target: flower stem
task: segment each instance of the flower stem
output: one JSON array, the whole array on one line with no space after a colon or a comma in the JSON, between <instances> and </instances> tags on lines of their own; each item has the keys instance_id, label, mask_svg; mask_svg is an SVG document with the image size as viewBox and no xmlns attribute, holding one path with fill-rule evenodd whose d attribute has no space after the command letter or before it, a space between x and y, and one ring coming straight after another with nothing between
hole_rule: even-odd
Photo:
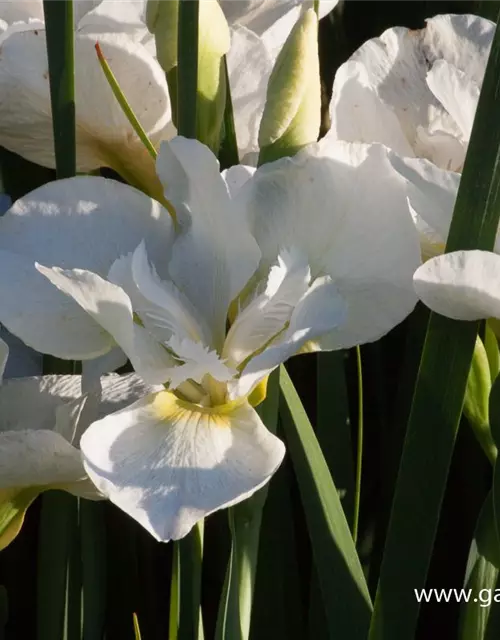
<instances>
[{"instance_id":1,"label":"flower stem","mask_svg":"<svg viewBox=\"0 0 500 640\"><path fill-rule=\"evenodd\" d=\"M199 0L191 0L187 2L179 2L178 27L178 63L177 106L178 128L179 135L196 139L197 104L198 60Z\"/></svg>"},{"instance_id":2,"label":"flower stem","mask_svg":"<svg viewBox=\"0 0 500 640\"><path fill-rule=\"evenodd\" d=\"M354 542L356 543L358 538L360 504L361 492L362 470L363 446L363 385L362 368L361 351L359 345L356 349L357 372L358 384L358 421L357 444L356 469L355 482L354 507L354 512L352 532Z\"/></svg>"},{"instance_id":3,"label":"flower stem","mask_svg":"<svg viewBox=\"0 0 500 640\"><path fill-rule=\"evenodd\" d=\"M181 640L185 639L198 640L203 640L203 629L200 611L201 589L201 575L203 552L203 544L204 524L203 520L196 524L190 533L184 539L174 542L174 565L172 571L169 636L173 640Z\"/></svg>"}]
</instances>

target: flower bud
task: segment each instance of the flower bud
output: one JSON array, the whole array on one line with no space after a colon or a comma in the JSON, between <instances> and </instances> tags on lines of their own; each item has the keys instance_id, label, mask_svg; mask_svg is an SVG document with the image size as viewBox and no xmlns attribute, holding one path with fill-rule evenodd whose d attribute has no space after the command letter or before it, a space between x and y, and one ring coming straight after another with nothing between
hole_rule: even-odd
<instances>
[{"instance_id":1,"label":"flower bud","mask_svg":"<svg viewBox=\"0 0 500 640\"><path fill-rule=\"evenodd\" d=\"M316 14L312 8L302 14L288 38L277 59L269 80L265 107L259 133L259 143L260 149L259 164L274 160L280 157L293 155L305 145L317 140L321 122L321 92L318 50L318 22Z\"/></svg>"},{"instance_id":2,"label":"flower bud","mask_svg":"<svg viewBox=\"0 0 500 640\"><path fill-rule=\"evenodd\" d=\"M177 28L179 0L148 0L146 11L146 24L150 32L155 36L155 40L157 56L158 61L167 74L177 65Z\"/></svg>"},{"instance_id":3,"label":"flower bud","mask_svg":"<svg viewBox=\"0 0 500 640\"><path fill-rule=\"evenodd\" d=\"M228 51L230 47L230 31L224 14L217 0L204 0L200 2L199 17L198 79L197 128L197 138L217 153L220 142L220 136L226 101L226 78L223 57Z\"/></svg>"},{"instance_id":4,"label":"flower bud","mask_svg":"<svg viewBox=\"0 0 500 640\"><path fill-rule=\"evenodd\" d=\"M476 437L490 460L495 462L497 454L497 450L491 432L489 416L489 398L492 385L492 381L488 357L483 342L477 337L467 384L464 402L464 414L471 425Z\"/></svg>"}]
</instances>

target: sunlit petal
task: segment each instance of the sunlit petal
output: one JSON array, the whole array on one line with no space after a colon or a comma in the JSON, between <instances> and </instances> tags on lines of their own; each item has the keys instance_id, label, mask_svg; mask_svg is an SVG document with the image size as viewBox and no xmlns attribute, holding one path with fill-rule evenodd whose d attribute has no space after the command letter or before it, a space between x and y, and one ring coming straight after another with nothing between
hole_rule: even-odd
<instances>
[{"instance_id":1,"label":"sunlit petal","mask_svg":"<svg viewBox=\"0 0 500 640\"><path fill-rule=\"evenodd\" d=\"M162 144L157 163L158 174L165 187L165 194L175 207L182 224L182 230L173 247L169 270L171 278L196 307L199 313L205 320L212 334L211 347L222 348L229 304L241 291L256 269L260 256L259 249L244 220L234 215L226 183L221 175L218 161L209 149L197 141L179 137L168 143Z\"/></svg>"},{"instance_id":2,"label":"sunlit petal","mask_svg":"<svg viewBox=\"0 0 500 640\"><path fill-rule=\"evenodd\" d=\"M473 251L458 251L442 255L429 260L417 270L414 276L414 287L419 298L433 311L457 320L477 320L491 317L500 318L500 255L488 252L475 250Z\"/></svg>"},{"instance_id":3,"label":"sunlit petal","mask_svg":"<svg viewBox=\"0 0 500 640\"><path fill-rule=\"evenodd\" d=\"M108 335L110 349L118 344L130 359L137 373L151 384L161 384L165 379L165 369L172 365L172 358L145 329L134 321L132 305L130 299L122 289L91 272L82 270L63 270L57 267L49 268L37 264L38 270L53 284L64 293L69 296L102 327L103 335Z\"/></svg>"},{"instance_id":4,"label":"sunlit petal","mask_svg":"<svg viewBox=\"0 0 500 640\"><path fill-rule=\"evenodd\" d=\"M186 535L196 522L214 511L241 501L249 496L268 481L282 460L284 453L284 444L267 430L254 410L246 404L203 410L178 400L173 394L163 392L148 397L123 410L93 424L83 436L81 444L86 470L100 491L143 526L158 540L178 539Z\"/></svg>"}]
</instances>

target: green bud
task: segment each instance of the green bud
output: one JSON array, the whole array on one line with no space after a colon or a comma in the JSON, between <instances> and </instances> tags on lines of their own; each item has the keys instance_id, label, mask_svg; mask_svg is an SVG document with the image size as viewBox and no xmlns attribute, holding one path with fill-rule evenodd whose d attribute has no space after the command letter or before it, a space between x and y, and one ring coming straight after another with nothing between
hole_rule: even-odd
<instances>
[{"instance_id":1,"label":"green bud","mask_svg":"<svg viewBox=\"0 0 500 640\"><path fill-rule=\"evenodd\" d=\"M146 11L146 24L150 32L155 36L155 41L158 62L167 74L177 65L177 28L179 0L148 0Z\"/></svg>"},{"instance_id":2,"label":"green bud","mask_svg":"<svg viewBox=\"0 0 500 640\"><path fill-rule=\"evenodd\" d=\"M223 58L230 48L230 31L224 14L217 0L203 0L199 6L198 88L197 117L197 138L211 148L214 152L218 154L221 130L226 102L226 78Z\"/></svg>"},{"instance_id":3,"label":"green bud","mask_svg":"<svg viewBox=\"0 0 500 640\"><path fill-rule=\"evenodd\" d=\"M265 107L259 133L259 143L260 149L259 164L271 161L281 157L294 155L304 146L318 139L321 121L321 92L318 49L318 22L316 14L313 9L309 9L300 17L277 58L276 63L269 80Z\"/></svg>"},{"instance_id":4,"label":"green bud","mask_svg":"<svg viewBox=\"0 0 500 640\"><path fill-rule=\"evenodd\" d=\"M477 337L467 384L464 402L464 414L471 425L478 440L491 462L495 462L497 455L497 450L491 434L489 415L489 400L492 383L489 362L485 347L481 339Z\"/></svg>"}]
</instances>

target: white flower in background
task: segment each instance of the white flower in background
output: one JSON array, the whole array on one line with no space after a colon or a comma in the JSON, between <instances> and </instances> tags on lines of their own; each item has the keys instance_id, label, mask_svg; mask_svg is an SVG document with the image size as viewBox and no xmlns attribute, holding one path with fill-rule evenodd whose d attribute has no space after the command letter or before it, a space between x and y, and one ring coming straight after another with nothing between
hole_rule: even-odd
<instances>
[{"instance_id":1,"label":"white flower in background","mask_svg":"<svg viewBox=\"0 0 500 640\"><path fill-rule=\"evenodd\" d=\"M158 197L157 185L151 175L152 163L117 103L98 63L94 47L97 40L135 114L155 146L174 135L169 96L164 73L157 61L154 41L145 24L146 0L76 0L74 4L76 37L75 46L76 81L77 148L78 171L87 172L102 166L110 166L130 182ZM48 167L55 166L42 0L0 0L0 41L2 48L0 59L0 144L29 160ZM235 1L227 0L221 3L231 27L231 48L228 54L229 77L240 157L246 162L256 164L258 153L258 134L266 97L267 83L278 54L301 12L313 3L294 0ZM320 1L320 16L326 15L336 4L337 0Z\"/></svg>"},{"instance_id":2,"label":"white flower in background","mask_svg":"<svg viewBox=\"0 0 500 640\"><path fill-rule=\"evenodd\" d=\"M378 339L406 317L417 301L410 282L419 261L418 239L407 206L407 196L421 188L393 170L393 154L380 145L314 144L294 157L252 169L238 165L221 177L217 160L207 147L193 140L178 138L161 146L156 169L179 219L177 230L165 208L133 188L102 178L79 177L47 184L17 201L0 222L0 321L36 350L71 359L97 358L119 345L130 359L137 374L150 384L165 384L166 390L146 396L135 404L92 424L80 440L87 472L99 490L161 540L183 537L199 519L215 510L241 501L268 481L284 457L284 445L264 427L252 405L257 387L261 390L270 371L299 351L343 348Z\"/></svg>"},{"instance_id":3,"label":"white flower in background","mask_svg":"<svg viewBox=\"0 0 500 640\"><path fill-rule=\"evenodd\" d=\"M87 395L81 396L81 376L57 375L6 380L0 388L0 549L10 543L20 530L27 509L35 498L42 492L51 489L65 490L77 496L95 500L104 499L88 478L83 465L79 444L80 437L91 416L103 416L120 409L148 392L148 388L136 375L118 376L114 374L103 378L103 390L100 404L96 407ZM6 357L6 351L2 348L2 356Z\"/></svg>"},{"instance_id":4,"label":"white flower in background","mask_svg":"<svg viewBox=\"0 0 500 640\"><path fill-rule=\"evenodd\" d=\"M418 297L434 312L458 320L500 319L500 255L491 252L478 250L450 252L428 261L418 269L414 275L414 287Z\"/></svg>"},{"instance_id":5,"label":"white flower in background","mask_svg":"<svg viewBox=\"0 0 500 640\"><path fill-rule=\"evenodd\" d=\"M446 242L453 209L448 200L456 194L470 136L473 121L495 27L494 23L473 15L440 15L428 20L425 28L416 31L401 27L387 29L382 35L363 44L336 73L330 107L331 129L327 136L332 139L383 143L402 156L425 158L443 170L440 175L442 206L429 209L410 199L413 218L421 236L422 256L426 259L442 252ZM425 180L425 166L417 163L415 169ZM412 171L412 163L408 161L406 171Z\"/></svg>"},{"instance_id":6,"label":"white flower in background","mask_svg":"<svg viewBox=\"0 0 500 640\"><path fill-rule=\"evenodd\" d=\"M168 90L163 70L148 49L136 39L137 30L131 21L127 22L127 8L132 9L135 3L121 2L123 21L114 20L104 12L96 15L84 11L101 3L80 0L75 3L76 16L81 18L75 26L75 82L77 167L79 171L87 172L103 166L111 167L133 183L150 185L155 179L154 164L123 113L107 82L97 58L94 44L98 41L123 91L146 132L155 145L174 134ZM0 19L9 25L0 37L0 145L32 161L47 167L55 167L48 67L42 3L18 0L0 2Z\"/></svg>"},{"instance_id":7,"label":"white flower in background","mask_svg":"<svg viewBox=\"0 0 500 640\"><path fill-rule=\"evenodd\" d=\"M441 168L459 172L462 170L480 90L496 24L477 16L469 15L439 15L428 20L425 28L418 30L396 27L386 30L380 37L367 41L337 70L330 109L331 121L331 135L339 139L352 141L381 142L404 156L425 157Z\"/></svg>"}]
</instances>

